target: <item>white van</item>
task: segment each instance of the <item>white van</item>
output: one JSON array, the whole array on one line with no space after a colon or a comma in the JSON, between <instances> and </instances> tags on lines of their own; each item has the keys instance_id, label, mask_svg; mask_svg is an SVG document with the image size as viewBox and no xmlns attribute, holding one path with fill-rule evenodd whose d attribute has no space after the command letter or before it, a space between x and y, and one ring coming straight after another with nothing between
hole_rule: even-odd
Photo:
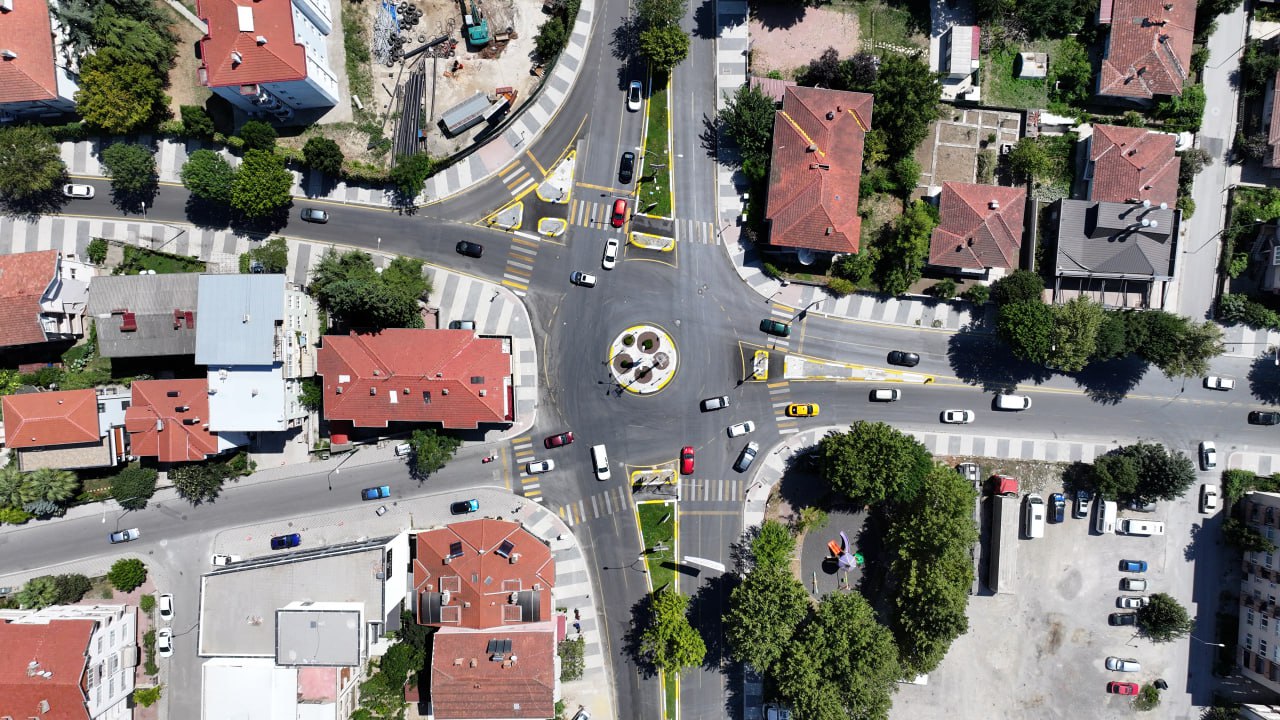
<instances>
[{"instance_id":1,"label":"white van","mask_svg":"<svg viewBox=\"0 0 1280 720\"><path fill-rule=\"evenodd\" d=\"M1144 536L1156 536L1165 534L1164 522L1141 520L1134 518L1124 518L1119 521L1120 532L1127 535Z\"/></svg>"},{"instance_id":2,"label":"white van","mask_svg":"<svg viewBox=\"0 0 1280 720\"><path fill-rule=\"evenodd\" d=\"M1045 502L1039 494L1031 494L1026 497L1025 520L1025 531L1027 539L1034 539L1043 537L1045 525Z\"/></svg>"},{"instance_id":3,"label":"white van","mask_svg":"<svg viewBox=\"0 0 1280 720\"><path fill-rule=\"evenodd\" d=\"M605 445L599 444L591 447L590 450L594 472L598 480L604 481L609 479L611 475L607 453Z\"/></svg>"},{"instance_id":4,"label":"white van","mask_svg":"<svg viewBox=\"0 0 1280 720\"><path fill-rule=\"evenodd\" d=\"M412 450L411 444L407 443L403 443L395 446L394 451L396 456L406 456L410 454Z\"/></svg>"},{"instance_id":5,"label":"white van","mask_svg":"<svg viewBox=\"0 0 1280 720\"><path fill-rule=\"evenodd\" d=\"M995 407L997 410L1010 411L1021 411L1029 409L1032 404L1031 398L1022 395L1012 394L1000 394L995 396Z\"/></svg>"},{"instance_id":6,"label":"white van","mask_svg":"<svg viewBox=\"0 0 1280 720\"><path fill-rule=\"evenodd\" d=\"M1101 534L1109 534L1115 532L1115 525L1117 514L1117 504L1113 501L1104 501L1097 504L1096 531Z\"/></svg>"}]
</instances>

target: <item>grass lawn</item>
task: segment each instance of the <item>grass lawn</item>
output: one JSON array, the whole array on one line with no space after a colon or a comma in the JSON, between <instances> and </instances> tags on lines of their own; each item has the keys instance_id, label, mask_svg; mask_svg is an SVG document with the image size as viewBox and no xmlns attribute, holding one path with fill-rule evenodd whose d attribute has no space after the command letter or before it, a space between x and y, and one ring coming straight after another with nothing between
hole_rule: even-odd
<instances>
[{"instance_id":1,"label":"grass lawn","mask_svg":"<svg viewBox=\"0 0 1280 720\"><path fill-rule=\"evenodd\" d=\"M1016 78L1014 74L1014 63L1019 51L1017 47L1008 46L989 53L984 53L981 60L981 74L982 100L984 105L1030 109L1048 107L1047 89L1047 80L1026 80Z\"/></svg>"},{"instance_id":2,"label":"grass lawn","mask_svg":"<svg viewBox=\"0 0 1280 720\"><path fill-rule=\"evenodd\" d=\"M676 701L677 703L676 680L679 673L669 672L664 672L664 689L666 718L676 718Z\"/></svg>"},{"instance_id":3,"label":"grass lawn","mask_svg":"<svg viewBox=\"0 0 1280 720\"><path fill-rule=\"evenodd\" d=\"M645 558L652 582L652 587L655 592L666 585L674 583L676 576L674 566L674 534L675 530L674 505L665 503L649 502L638 505L638 513L645 549L652 549L660 543L667 549L645 554Z\"/></svg>"},{"instance_id":4,"label":"grass lawn","mask_svg":"<svg viewBox=\"0 0 1280 720\"><path fill-rule=\"evenodd\" d=\"M668 141L668 128L669 120L667 79L654 77L653 86L662 88L649 97L647 105L648 121L642 168L643 172L637 197L636 213L644 212L663 217L670 217L672 213L672 200L670 186L670 159Z\"/></svg>"},{"instance_id":5,"label":"grass lawn","mask_svg":"<svg viewBox=\"0 0 1280 720\"><path fill-rule=\"evenodd\" d=\"M190 257L155 251L134 246L128 245L123 248L123 260L113 273L122 275L137 274L144 270L151 270L158 274L206 272L206 266L204 262Z\"/></svg>"},{"instance_id":6,"label":"grass lawn","mask_svg":"<svg viewBox=\"0 0 1280 720\"><path fill-rule=\"evenodd\" d=\"M922 45L927 48L927 40L921 35L914 32L912 15L907 9L900 7L893 7L877 1L863 1L854 3L837 3L836 8L849 7L857 12L859 21L860 47L872 51L880 43L905 47Z\"/></svg>"}]
</instances>

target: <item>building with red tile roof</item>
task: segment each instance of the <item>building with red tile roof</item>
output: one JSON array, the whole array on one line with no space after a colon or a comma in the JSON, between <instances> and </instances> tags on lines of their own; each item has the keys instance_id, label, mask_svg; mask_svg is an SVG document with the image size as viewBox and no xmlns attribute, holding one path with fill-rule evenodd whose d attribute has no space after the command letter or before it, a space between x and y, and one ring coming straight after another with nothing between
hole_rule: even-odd
<instances>
[{"instance_id":1,"label":"building with red tile roof","mask_svg":"<svg viewBox=\"0 0 1280 720\"><path fill-rule=\"evenodd\" d=\"M339 90L336 73L330 68L326 39L333 30L329 2L322 0L197 0L197 15L207 24L207 33L200 42L201 62L198 72L201 84L252 116L285 122L291 120L297 110L332 107L338 102Z\"/></svg>"},{"instance_id":2,"label":"building with red tile roof","mask_svg":"<svg viewBox=\"0 0 1280 720\"><path fill-rule=\"evenodd\" d=\"M1099 24L1110 24L1110 32L1101 65L1098 83L1098 95L1112 98L1148 102L1159 96L1181 96L1183 86L1189 75L1196 9L1195 0L1114 0L1103 3L1099 15Z\"/></svg>"},{"instance_id":3,"label":"building with red tile roof","mask_svg":"<svg viewBox=\"0 0 1280 720\"><path fill-rule=\"evenodd\" d=\"M553 611L551 592L555 582L555 567L550 548L516 522L486 519L455 522L443 528L417 533L416 538L416 556L412 562L416 619L419 624L446 627L478 629L519 627L548 621Z\"/></svg>"},{"instance_id":4,"label":"building with red tile roof","mask_svg":"<svg viewBox=\"0 0 1280 720\"><path fill-rule=\"evenodd\" d=\"M1095 125L1088 141L1089 164L1086 169L1086 179L1089 184L1089 199L1094 201L1117 202L1149 201L1156 205L1163 203L1172 208L1177 201L1180 160L1175 153L1175 138L1172 134L1152 132L1142 128L1102 125Z\"/></svg>"},{"instance_id":5,"label":"building with red tile roof","mask_svg":"<svg viewBox=\"0 0 1280 720\"><path fill-rule=\"evenodd\" d=\"M474 632L444 628L434 634L430 680L431 715L439 720L538 719L555 716L555 659L556 653L555 634L549 623L544 623L547 627L537 630L533 628L505 629L497 632Z\"/></svg>"},{"instance_id":6,"label":"building with red tile roof","mask_svg":"<svg viewBox=\"0 0 1280 720\"><path fill-rule=\"evenodd\" d=\"M131 384L132 402L125 415L125 423L130 439L131 455L156 458L159 462L170 463L202 461L237 445L209 430L208 382L206 378L194 379L135 381Z\"/></svg>"},{"instance_id":7,"label":"building with red tile roof","mask_svg":"<svg viewBox=\"0 0 1280 720\"><path fill-rule=\"evenodd\" d=\"M136 613L133 608L122 605L50 606L40 610L0 610L0 646L6 649L0 656L0 717L49 720L92 720L96 718L125 718L133 716L127 702L134 687L134 668L138 649L136 635Z\"/></svg>"},{"instance_id":8,"label":"building with red tile roof","mask_svg":"<svg viewBox=\"0 0 1280 720\"><path fill-rule=\"evenodd\" d=\"M45 0L10 0L0 12L0 122L51 117L73 112L75 108L74 95L78 89L73 68L69 68L66 47L61 47L54 30L53 5Z\"/></svg>"},{"instance_id":9,"label":"building with red tile roof","mask_svg":"<svg viewBox=\"0 0 1280 720\"><path fill-rule=\"evenodd\" d=\"M83 317L87 303L87 283L85 278L64 278L62 258L57 250L0 255L0 349L27 348L48 342L68 340L83 334Z\"/></svg>"},{"instance_id":10,"label":"building with red tile roof","mask_svg":"<svg viewBox=\"0 0 1280 720\"><path fill-rule=\"evenodd\" d=\"M873 96L868 94L796 86L785 88L782 107L775 115L766 217L769 224L769 244L776 248L794 248L826 253L856 253L860 246L861 219L858 213L860 179L865 134L871 128Z\"/></svg>"},{"instance_id":11,"label":"building with red tile roof","mask_svg":"<svg viewBox=\"0 0 1280 720\"><path fill-rule=\"evenodd\" d=\"M118 434L103 429L99 413L99 397L93 389L24 393L0 397L3 414L6 447L17 451L20 469L28 471L41 467L78 468L111 466L121 457L123 442Z\"/></svg>"},{"instance_id":12,"label":"building with red tile roof","mask_svg":"<svg viewBox=\"0 0 1280 720\"><path fill-rule=\"evenodd\" d=\"M318 353L318 374L323 376L323 402L325 419L349 421L357 427L386 427L390 422L439 423L446 428L475 428L485 425L509 425L515 418L513 365L509 338L481 337L468 330L385 329L375 334L325 335Z\"/></svg>"},{"instance_id":13,"label":"building with red tile roof","mask_svg":"<svg viewBox=\"0 0 1280 720\"><path fill-rule=\"evenodd\" d=\"M929 265L985 275L992 269L1015 269L1019 267L1026 201L1026 190L1022 187L1007 187L945 181L939 201L940 223L933 231L930 244Z\"/></svg>"}]
</instances>

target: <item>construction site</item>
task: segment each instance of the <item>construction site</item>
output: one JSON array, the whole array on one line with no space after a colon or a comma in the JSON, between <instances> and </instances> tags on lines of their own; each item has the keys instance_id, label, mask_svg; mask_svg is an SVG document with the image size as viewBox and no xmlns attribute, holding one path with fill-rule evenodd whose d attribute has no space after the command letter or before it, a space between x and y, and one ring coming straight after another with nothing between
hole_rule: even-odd
<instances>
[{"instance_id":1,"label":"construction site","mask_svg":"<svg viewBox=\"0 0 1280 720\"><path fill-rule=\"evenodd\" d=\"M373 64L372 72L378 113L388 118L385 133L394 143L393 158L424 152L436 158L448 157L491 136L513 110L529 99L541 80L543 68L535 62L534 39L545 17L540 0L427 0L384 2L362 4L368 13Z\"/></svg>"}]
</instances>

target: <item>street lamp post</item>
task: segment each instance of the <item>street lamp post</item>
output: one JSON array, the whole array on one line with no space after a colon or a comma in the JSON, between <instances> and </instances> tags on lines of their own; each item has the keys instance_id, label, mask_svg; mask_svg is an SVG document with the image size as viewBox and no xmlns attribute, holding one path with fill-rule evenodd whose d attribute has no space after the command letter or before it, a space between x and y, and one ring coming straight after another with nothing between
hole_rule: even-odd
<instances>
[{"instance_id":1,"label":"street lamp post","mask_svg":"<svg viewBox=\"0 0 1280 720\"><path fill-rule=\"evenodd\" d=\"M329 492L333 490L332 483L332 476L336 474L340 474L340 469L345 462L351 458L360 448L356 446L351 452L347 453L337 465L327 473L326 478Z\"/></svg>"},{"instance_id":2,"label":"street lamp post","mask_svg":"<svg viewBox=\"0 0 1280 720\"><path fill-rule=\"evenodd\" d=\"M138 497L128 497L116 501L127 512L132 509L123 506L123 503L134 500L142 499ZM103 512L101 520L102 525L106 522L107 507L105 499L103 502Z\"/></svg>"},{"instance_id":3,"label":"street lamp post","mask_svg":"<svg viewBox=\"0 0 1280 720\"><path fill-rule=\"evenodd\" d=\"M1188 635L1189 638L1198 642L1211 646L1222 648L1228 647L1228 645L1222 643L1218 643L1210 642L1197 638L1193 635Z\"/></svg>"}]
</instances>

